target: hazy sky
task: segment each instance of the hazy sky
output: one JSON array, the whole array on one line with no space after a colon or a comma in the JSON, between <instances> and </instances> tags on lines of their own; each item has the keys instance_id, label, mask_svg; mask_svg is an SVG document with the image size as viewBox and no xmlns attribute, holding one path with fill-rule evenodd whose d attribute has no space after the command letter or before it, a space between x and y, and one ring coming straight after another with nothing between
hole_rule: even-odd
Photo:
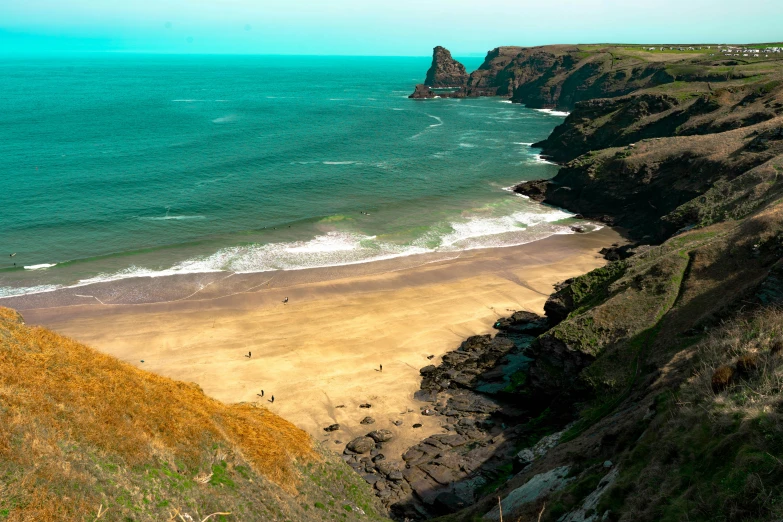
<instances>
[{"instance_id":1,"label":"hazy sky","mask_svg":"<svg viewBox=\"0 0 783 522\"><path fill-rule=\"evenodd\" d=\"M428 55L434 45L444 45L456 55L481 55L497 45L536 45L554 43L618 42L639 43L729 43L783 41L783 0L515 0L509 1L455 0L0 0L0 53L63 51L133 51L174 53L344 54L351 55Z\"/></svg>"}]
</instances>

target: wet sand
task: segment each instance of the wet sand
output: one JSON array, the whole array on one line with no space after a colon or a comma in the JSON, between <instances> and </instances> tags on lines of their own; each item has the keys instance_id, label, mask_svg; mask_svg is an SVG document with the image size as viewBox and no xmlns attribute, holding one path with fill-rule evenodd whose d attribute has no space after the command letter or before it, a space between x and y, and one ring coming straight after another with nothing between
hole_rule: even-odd
<instances>
[{"instance_id":1,"label":"wet sand","mask_svg":"<svg viewBox=\"0 0 783 522\"><path fill-rule=\"evenodd\" d=\"M417 256L351 266L253 274L218 273L131 279L15 298L0 299L0 305L20 309L28 323L43 325L137 366L175 379L199 383L206 394L226 402L257 401L325 442L336 451L342 451L346 442L373 429L388 428L396 435L388 450L398 453L432 433L443 431L432 418L419 415L424 404L412 399L420 384L419 369L455 348L469 335L491 333L493 321L518 309L540 313L555 283L606 264L597 250L623 240L616 231L606 228L589 234L559 235L518 247L477 250L444 256ZM358 422L371 415L377 423L365 427ZM342 428L329 434L322 429L337 422ZM361 403L371 403L371 409L358 408ZM398 427L391 423L397 419L404 423Z\"/></svg>"}]
</instances>

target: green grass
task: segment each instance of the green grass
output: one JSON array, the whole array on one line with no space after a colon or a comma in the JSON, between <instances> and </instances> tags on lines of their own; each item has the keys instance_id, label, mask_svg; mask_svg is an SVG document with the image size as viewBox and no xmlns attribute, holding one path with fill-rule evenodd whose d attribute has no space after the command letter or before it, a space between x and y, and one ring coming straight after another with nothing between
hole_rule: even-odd
<instances>
[{"instance_id":1,"label":"green grass","mask_svg":"<svg viewBox=\"0 0 783 522\"><path fill-rule=\"evenodd\" d=\"M212 466L212 471L213 475L211 478L209 483L213 486L220 487L227 487L232 489L236 488L236 484L231 477L225 461L221 461L221 462Z\"/></svg>"},{"instance_id":2,"label":"green grass","mask_svg":"<svg viewBox=\"0 0 783 522\"><path fill-rule=\"evenodd\" d=\"M601 396L586 407L580 415L580 420L562 435L561 442L566 442L574 439L588 428L614 411L619 404L629 396L637 381L640 373L640 362L649 348L657 337L663 325L662 320L676 302L683 279L689 265L689 255L687 250L679 250L675 254L684 261L669 281L669 292L666 300L654 318L652 325L635 336L628 342L625 350L632 355L632 365L628 370L629 379L623 391L616 395Z\"/></svg>"}]
</instances>

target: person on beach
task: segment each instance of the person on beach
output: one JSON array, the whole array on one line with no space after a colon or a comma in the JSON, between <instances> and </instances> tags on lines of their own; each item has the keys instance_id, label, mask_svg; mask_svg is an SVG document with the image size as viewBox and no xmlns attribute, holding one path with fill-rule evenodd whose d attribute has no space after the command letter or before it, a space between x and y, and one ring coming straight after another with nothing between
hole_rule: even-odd
<instances>
[{"instance_id":1,"label":"person on beach","mask_svg":"<svg viewBox=\"0 0 783 522\"><path fill-rule=\"evenodd\" d=\"M252 353L249 351L247 355L244 356L251 359Z\"/></svg>"},{"instance_id":2,"label":"person on beach","mask_svg":"<svg viewBox=\"0 0 783 522\"><path fill-rule=\"evenodd\" d=\"M379 367L379 371L382 372L383 368L382 363Z\"/></svg>"},{"instance_id":3,"label":"person on beach","mask_svg":"<svg viewBox=\"0 0 783 522\"><path fill-rule=\"evenodd\" d=\"M260 394L256 394L260 397L264 397L264 389L263 391L262 389Z\"/></svg>"},{"instance_id":4,"label":"person on beach","mask_svg":"<svg viewBox=\"0 0 783 522\"><path fill-rule=\"evenodd\" d=\"M274 395L272 395L270 400L269 401L270 403L274 403L275 400Z\"/></svg>"},{"instance_id":5,"label":"person on beach","mask_svg":"<svg viewBox=\"0 0 783 522\"><path fill-rule=\"evenodd\" d=\"M289 300L288 296L287 298L286 296L283 301L283 304L287 304Z\"/></svg>"}]
</instances>

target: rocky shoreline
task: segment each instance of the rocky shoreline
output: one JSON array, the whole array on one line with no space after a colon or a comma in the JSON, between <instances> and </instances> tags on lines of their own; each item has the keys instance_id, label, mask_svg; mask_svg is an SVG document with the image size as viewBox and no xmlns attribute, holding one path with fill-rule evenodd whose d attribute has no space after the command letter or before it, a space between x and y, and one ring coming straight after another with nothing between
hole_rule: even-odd
<instances>
[{"instance_id":1,"label":"rocky shoreline","mask_svg":"<svg viewBox=\"0 0 783 522\"><path fill-rule=\"evenodd\" d=\"M471 336L455 350L445 354L439 365L429 365L421 368L422 385L414 397L424 403L421 413L439 423L446 432L428 437L410 448L399 458L384 452L384 444L393 437L389 430L372 431L349 442L343 453L343 459L373 487L383 504L398 520L424 520L458 511L476 502L487 488L513 471L519 471L546 452L549 446L556 444L557 437L550 437L533 448L519 449L520 441L530 440L531 429L526 422L540 413L539 408L520 408L520 396L514 394L515 379L523 375L530 361L527 352L535 337L550 328L550 319L528 312L520 311L496 322L497 335Z\"/></svg>"}]
</instances>

